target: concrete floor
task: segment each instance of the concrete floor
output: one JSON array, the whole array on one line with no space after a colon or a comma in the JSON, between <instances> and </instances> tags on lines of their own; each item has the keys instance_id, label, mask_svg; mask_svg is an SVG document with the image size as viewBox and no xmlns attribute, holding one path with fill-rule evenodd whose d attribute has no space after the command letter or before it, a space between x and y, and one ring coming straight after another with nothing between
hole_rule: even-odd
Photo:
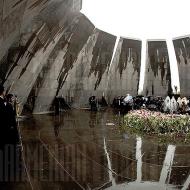
<instances>
[{"instance_id":1,"label":"concrete floor","mask_svg":"<svg viewBox=\"0 0 190 190\"><path fill-rule=\"evenodd\" d=\"M151 138L143 138L123 133L117 128L123 119L120 115L116 114L111 110L101 112L93 113L89 111L73 110L72 111L64 112L59 116L43 115L36 115L20 123L20 127L21 131L24 149L24 158L26 170L23 169L22 175L19 182L5 183L0 183L0 189L29 190L27 189L54 190L103 189L184 189L188 189L190 181L190 162L189 158L190 154L190 145L174 145L160 144Z\"/></svg>"}]
</instances>

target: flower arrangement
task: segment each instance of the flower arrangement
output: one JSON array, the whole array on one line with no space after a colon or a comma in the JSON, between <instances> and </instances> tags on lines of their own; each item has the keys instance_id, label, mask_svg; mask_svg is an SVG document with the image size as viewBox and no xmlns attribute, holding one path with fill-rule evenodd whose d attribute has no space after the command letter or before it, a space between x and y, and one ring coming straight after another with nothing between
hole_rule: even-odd
<instances>
[{"instance_id":1,"label":"flower arrangement","mask_svg":"<svg viewBox=\"0 0 190 190\"><path fill-rule=\"evenodd\" d=\"M190 117L186 115L169 114L165 114L160 112L155 112L144 110L136 110L130 112L126 115L124 117L124 122L123 129L129 129L133 132L137 132L143 134L161 136L169 136L175 139L177 137L185 137L184 139L190 138Z\"/></svg>"}]
</instances>

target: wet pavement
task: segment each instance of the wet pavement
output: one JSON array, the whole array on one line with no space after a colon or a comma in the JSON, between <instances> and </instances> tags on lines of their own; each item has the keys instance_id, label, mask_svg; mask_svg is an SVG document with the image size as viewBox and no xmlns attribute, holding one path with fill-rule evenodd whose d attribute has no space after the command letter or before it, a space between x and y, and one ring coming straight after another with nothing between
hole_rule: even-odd
<instances>
[{"instance_id":1,"label":"wet pavement","mask_svg":"<svg viewBox=\"0 0 190 190\"><path fill-rule=\"evenodd\" d=\"M135 135L130 135L119 130L119 126L123 120L122 116L116 114L111 110L100 112L94 112L78 110L63 112L60 116L46 115L36 115L20 123L21 132L24 150L23 153L24 166L22 178L19 182L5 183L0 183L0 189L29 190L27 189L54 190L103 189L123 190L124 189L156 189L180 189L185 190L190 189L190 145L170 144L161 144L149 138L142 138Z\"/></svg>"}]
</instances>

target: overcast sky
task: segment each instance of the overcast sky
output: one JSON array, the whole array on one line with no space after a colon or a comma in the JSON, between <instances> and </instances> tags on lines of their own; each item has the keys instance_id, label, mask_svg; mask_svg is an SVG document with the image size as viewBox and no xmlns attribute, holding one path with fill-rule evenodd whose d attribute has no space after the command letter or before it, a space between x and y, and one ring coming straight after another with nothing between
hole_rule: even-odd
<instances>
[{"instance_id":1,"label":"overcast sky","mask_svg":"<svg viewBox=\"0 0 190 190\"><path fill-rule=\"evenodd\" d=\"M83 7L82 12L94 23L96 27L113 34L120 36L136 38L145 39L165 39L169 37L177 37L190 34L190 0L83 0Z\"/></svg>"}]
</instances>

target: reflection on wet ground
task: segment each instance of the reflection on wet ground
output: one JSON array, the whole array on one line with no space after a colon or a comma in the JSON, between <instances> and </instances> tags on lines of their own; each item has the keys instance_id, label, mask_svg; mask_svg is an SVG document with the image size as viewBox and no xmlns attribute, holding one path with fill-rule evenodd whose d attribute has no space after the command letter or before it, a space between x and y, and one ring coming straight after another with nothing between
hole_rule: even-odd
<instances>
[{"instance_id":1,"label":"reflection on wet ground","mask_svg":"<svg viewBox=\"0 0 190 190\"><path fill-rule=\"evenodd\" d=\"M185 190L189 189L190 179L190 146L186 145L165 145L143 138L126 134L122 134L119 129L119 124L122 123L122 116L115 114L110 110L103 112L95 112L76 110L64 112L59 116L43 115L37 115L20 123L20 126L24 148L24 152L26 165L26 169L29 174L28 178L24 177L22 182L15 183L7 185L0 184L0 189L28 190L29 189L61 190L96 189L150 189L181 189Z\"/></svg>"}]
</instances>

